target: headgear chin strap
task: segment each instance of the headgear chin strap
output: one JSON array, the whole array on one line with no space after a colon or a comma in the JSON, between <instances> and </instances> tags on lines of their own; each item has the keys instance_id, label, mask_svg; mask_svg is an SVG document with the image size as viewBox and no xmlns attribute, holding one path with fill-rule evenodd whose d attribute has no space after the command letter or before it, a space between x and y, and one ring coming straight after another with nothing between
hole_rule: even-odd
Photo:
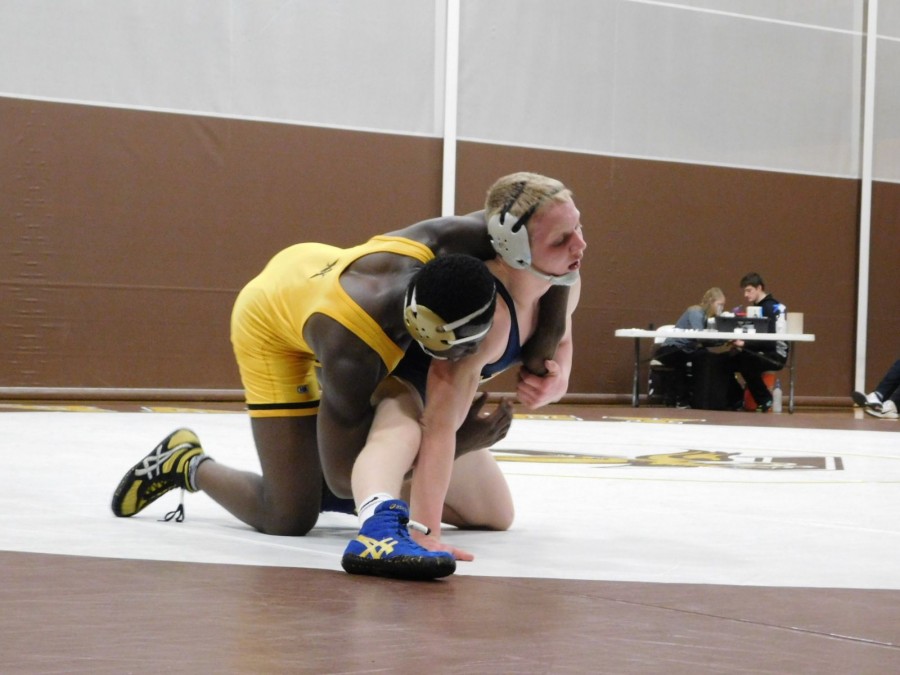
<instances>
[{"instance_id":1,"label":"headgear chin strap","mask_svg":"<svg viewBox=\"0 0 900 675\"><path fill-rule=\"evenodd\" d=\"M524 182L517 186L517 190L503 208L488 220L487 229L494 250L507 264L516 269L526 269L541 278L555 285L571 286L580 278L577 270L559 276L547 274L539 271L532 265L532 257L526 224L543 201L536 203L518 218L508 213L526 187Z\"/></svg>"},{"instance_id":2,"label":"headgear chin strap","mask_svg":"<svg viewBox=\"0 0 900 675\"><path fill-rule=\"evenodd\" d=\"M472 320L487 311L493 305L495 290L486 304L467 315L453 322L446 322L437 314L426 306L418 304L416 300L416 288L412 287L407 293L406 304L404 310L404 318L407 329L420 345L426 353L435 358L446 359L438 354L456 345L471 342L483 338L489 331L493 322L493 316L489 320L485 329L473 335L457 338L455 333L456 329L468 324Z\"/></svg>"},{"instance_id":3,"label":"headgear chin strap","mask_svg":"<svg viewBox=\"0 0 900 675\"><path fill-rule=\"evenodd\" d=\"M574 270L562 275L552 275L544 273L538 270L534 266L530 266L526 269L535 275L554 285L565 286L570 286L580 279L580 274L578 270Z\"/></svg>"}]
</instances>

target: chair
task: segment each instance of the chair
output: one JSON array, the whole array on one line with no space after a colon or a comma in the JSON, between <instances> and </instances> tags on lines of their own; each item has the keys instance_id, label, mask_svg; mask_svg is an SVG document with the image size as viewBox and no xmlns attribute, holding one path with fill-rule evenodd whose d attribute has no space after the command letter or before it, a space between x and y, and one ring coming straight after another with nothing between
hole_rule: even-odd
<instances>
[{"instance_id":1,"label":"chair","mask_svg":"<svg viewBox=\"0 0 900 675\"><path fill-rule=\"evenodd\" d=\"M776 381L780 374L778 371L768 371L761 374L763 381L771 393L774 390ZM749 389L745 389L744 394L744 409L748 411L755 411L758 406Z\"/></svg>"}]
</instances>

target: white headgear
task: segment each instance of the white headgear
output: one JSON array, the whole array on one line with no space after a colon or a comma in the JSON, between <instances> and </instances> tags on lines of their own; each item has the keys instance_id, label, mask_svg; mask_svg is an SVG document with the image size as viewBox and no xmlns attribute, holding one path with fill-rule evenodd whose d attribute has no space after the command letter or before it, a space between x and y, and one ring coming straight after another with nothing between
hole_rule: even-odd
<instances>
[{"instance_id":1,"label":"white headgear","mask_svg":"<svg viewBox=\"0 0 900 675\"><path fill-rule=\"evenodd\" d=\"M523 269L531 266L531 252L526 224L536 208L532 207L518 219L506 210L502 210L491 217L488 221L488 232L494 249L507 264L517 269Z\"/></svg>"},{"instance_id":2,"label":"white headgear","mask_svg":"<svg viewBox=\"0 0 900 675\"><path fill-rule=\"evenodd\" d=\"M500 211L488 219L487 230L494 250L507 264L516 269L526 269L552 284L568 286L573 284L580 278L577 270L559 276L542 273L533 267L528 234L526 225L537 209L541 202L536 203L518 218L508 213L524 189L526 184L522 182L517 187L517 191Z\"/></svg>"}]
</instances>

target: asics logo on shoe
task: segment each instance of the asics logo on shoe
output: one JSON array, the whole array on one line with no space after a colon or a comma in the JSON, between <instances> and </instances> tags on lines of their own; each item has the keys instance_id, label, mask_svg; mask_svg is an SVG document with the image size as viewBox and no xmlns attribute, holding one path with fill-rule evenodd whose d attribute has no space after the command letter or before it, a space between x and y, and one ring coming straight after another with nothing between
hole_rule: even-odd
<instances>
[{"instance_id":1,"label":"asics logo on shoe","mask_svg":"<svg viewBox=\"0 0 900 675\"><path fill-rule=\"evenodd\" d=\"M198 463L206 459L197 437L191 430L182 428L172 432L125 474L114 493L111 505L113 513L119 517L128 517L137 513L164 494L178 487L190 491L196 491L191 482L190 467L195 457Z\"/></svg>"},{"instance_id":2,"label":"asics logo on shoe","mask_svg":"<svg viewBox=\"0 0 900 675\"><path fill-rule=\"evenodd\" d=\"M398 544L397 540L389 537L381 540L377 540L361 534L357 536L356 540L364 545L366 549L356 554L363 558L380 559L384 556L390 555L394 551L394 547Z\"/></svg>"},{"instance_id":3,"label":"asics logo on shoe","mask_svg":"<svg viewBox=\"0 0 900 675\"><path fill-rule=\"evenodd\" d=\"M145 477L152 479L158 476L162 469L164 463L169 460L172 456L182 451L191 449L195 445L191 443L182 443L172 448L161 453L148 456L142 461L142 466L135 468L135 477Z\"/></svg>"}]
</instances>

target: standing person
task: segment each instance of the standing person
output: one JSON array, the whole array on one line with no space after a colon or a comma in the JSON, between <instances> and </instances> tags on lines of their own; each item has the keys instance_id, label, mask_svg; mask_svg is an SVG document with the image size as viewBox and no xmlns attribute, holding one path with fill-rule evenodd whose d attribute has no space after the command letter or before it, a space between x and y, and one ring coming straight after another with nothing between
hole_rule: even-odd
<instances>
[{"instance_id":1,"label":"standing person","mask_svg":"<svg viewBox=\"0 0 900 675\"><path fill-rule=\"evenodd\" d=\"M674 372L674 401L677 408L691 408L691 391L687 379L687 364L694 358L706 354L715 343L703 342L685 337L666 338L653 357ZM709 318L717 316L724 310L725 296L721 288L713 287L705 292L699 304L688 307L675 324L675 329L696 330L705 330Z\"/></svg>"},{"instance_id":2,"label":"standing person","mask_svg":"<svg viewBox=\"0 0 900 675\"><path fill-rule=\"evenodd\" d=\"M767 412L772 408L773 397L762 377L763 373L782 370L787 360L788 352L788 344L782 340L762 341L749 341L737 340L732 343L736 349L733 354L733 365L735 372L740 373L757 406L757 412ZM777 318L781 311L779 301L766 291L764 280L757 272L751 272L742 278L740 284L746 304L761 307L763 317L768 318L769 333L775 333Z\"/></svg>"},{"instance_id":3,"label":"standing person","mask_svg":"<svg viewBox=\"0 0 900 675\"><path fill-rule=\"evenodd\" d=\"M482 263L455 257L448 263L433 260L464 253L485 261L495 255L483 213L425 220L346 250L322 244L298 244L279 253L239 294L232 314L231 337L244 389L262 475L240 471L208 459L194 433L183 429L173 432L124 476L113 496L112 511L119 517L133 516L169 490L203 491L238 519L263 533L302 536L314 526L326 496L351 497L350 476L354 460L365 442L374 413L371 398L377 386L399 362L418 327L404 318L413 280L423 268L438 279L427 299L419 295L443 322L444 335L432 348L448 358L457 358L474 349L490 327L495 293L493 279ZM460 442L481 445L500 439L508 423L509 410L501 408L486 416L471 410ZM521 387L553 388L554 380L524 373ZM555 296L566 304L567 289L561 287Z\"/></svg>"},{"instance_id":4,"label":"standing person","mask_svg":"<svg viewBox=\"0 0 900 675\"><path fill-rule=\"evenodd\" d=\"M900 407L900 359L898 359L887 372L873 391L868 394L856 391L852 395L853 401L864 409L867 414L884 419L896 419L900 418L898 411Z\"/></svg>"},{"instance_id":5,"label":"standing person","mask_svg":"<svg viewBox=\"0 0 900 675\"><path fill-rule=\"evenodd\" d=\"M453 362L412 347L382 389L369 439L353 468L353 494L359 510L360 532L348 545L341 564L350 573L420 579L446 576L455 570L454 558L472 560L469 553L441 543L441 522L465 528L504 530L512 524L514 510L508 486L496 460L486 447L460 456L454 438L480 382L515 365L521 357L522 345L536 330L538 301L556 283L573 283L565 316L565 331L554 357L545 363L555 386L543 391L519 388L519 398L530 410L560 398L567 389L573 353L571 318L580 294L579 271L586 246L579 214L570 192L561 182L535 174L521 173L502 178L493 185L487 195L485 213L498 245L499 255L487 264L495 278L499 297L491 328L477 351ZM426 533L413 530L411 538L396 516L400 512L408 520L407 493L411 503L412 517L421 522ZM513 233L518 231L522 241L502 243ZM403 482L412 467L412 482ZM434 554L448 551L454 556ZM428 314L426 306L417 311Z\"/></svg>"}]
</instances>

